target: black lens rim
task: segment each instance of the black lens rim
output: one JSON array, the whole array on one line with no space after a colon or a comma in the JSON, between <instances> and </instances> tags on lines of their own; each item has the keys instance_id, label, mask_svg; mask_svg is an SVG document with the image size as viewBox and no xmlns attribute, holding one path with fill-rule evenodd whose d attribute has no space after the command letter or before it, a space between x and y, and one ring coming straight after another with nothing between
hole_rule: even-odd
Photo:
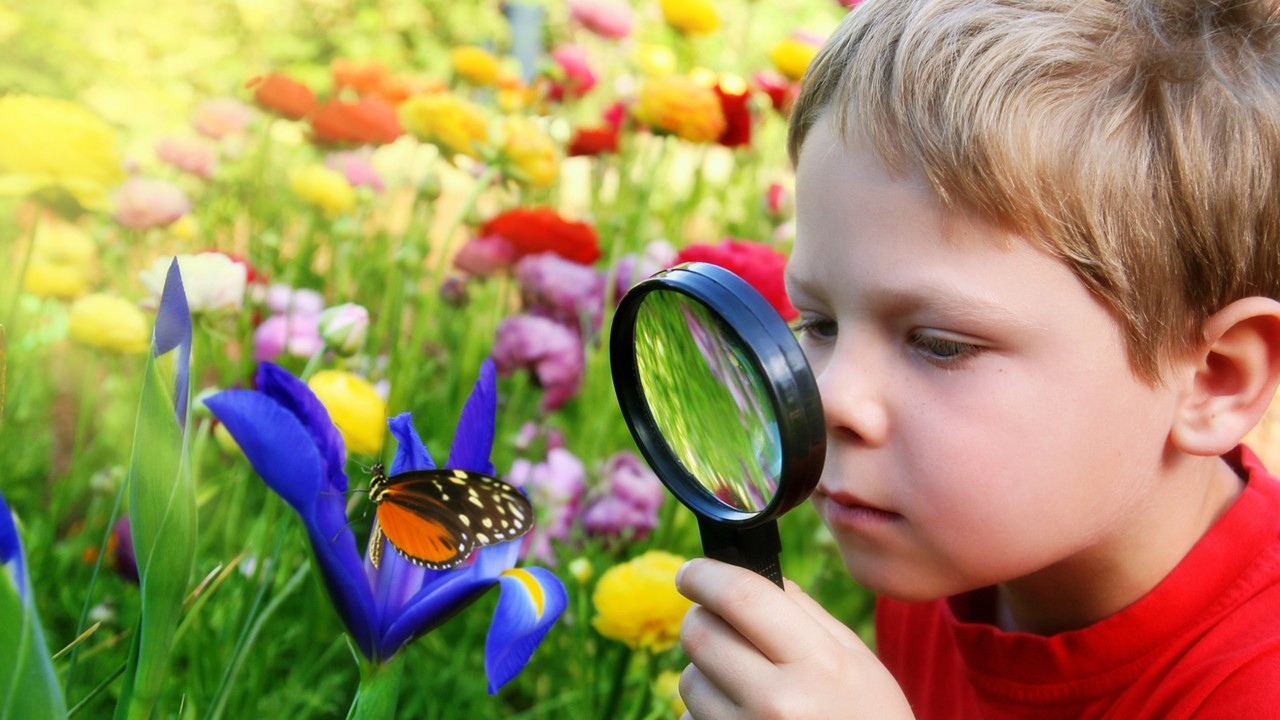
<instances>
[{"instance_id":1,"label":"black lens rim","mask_svg":"<svg viewBox=\"0 0 1280 720\"><path fill-rule=\"evenodd\" d=\"M694 513L731 526L752 527L773 520L806 499L817 485L825 459L825 425L816 380L789 326L763 296L736 274L710 263L686 263L659 273L633 286L620 301L611 326L610 361L614 387L625 421L642 454L669 490ZM710 494L679 461L658 428L645 397L634 352L635 324L640 306L649 293L669 290L688 296L710 309L733 334L762 378L775 413L783 458L776 496L763 510L752 514L728 506Z\"/></svg>"}]
</instances>

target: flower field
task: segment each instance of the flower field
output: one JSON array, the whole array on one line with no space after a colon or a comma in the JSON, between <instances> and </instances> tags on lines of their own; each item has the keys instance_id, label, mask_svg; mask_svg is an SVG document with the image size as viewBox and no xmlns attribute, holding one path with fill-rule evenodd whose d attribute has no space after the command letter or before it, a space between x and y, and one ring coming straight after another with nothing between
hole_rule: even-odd
<instances>
[{"instance_id":1,"label":"flower field","mask_svg":"<svg viewBox=\"0 0 1280 720\"><path fill-rule=\"evenodd\" d=\"M57 717L676 718L677 630L687 604L673 589L675 570L700 549L695 519L670 498L636 451L614 397L606 349L614 303L631 283L680 261L714 261L738 272L788 316L780 275L793 228L785 116L807 62L847 9L835 0L580 0L558 1L332 0L172 2L159 14L139 0L70 1L0 10L0 444L0 718ZM366 493L378 462L393 476L442 468L494 476L525 491L536 518L532 531L512 543L493 537L464 561L421 566L388 549L376 563L365 551L377 518L398 547L395 509ZM868 630L870 598L850 582L815 517L806 507L782 519L784 571L857 629Z\"/></svg>"}]
</instances>

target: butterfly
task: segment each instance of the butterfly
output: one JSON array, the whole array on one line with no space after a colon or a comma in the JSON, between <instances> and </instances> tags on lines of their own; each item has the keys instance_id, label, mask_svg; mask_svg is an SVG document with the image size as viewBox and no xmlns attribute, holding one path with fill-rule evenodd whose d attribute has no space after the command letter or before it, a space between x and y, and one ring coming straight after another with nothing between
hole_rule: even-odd
<instances>
[{"instance_id":1,"label":"butterfly","mask_svg":"<svg viewBox=\"0 0 1280 720\"><path fill-rule=\"evenodd\" d=\"M375 568L380 567L384 537L398 553L413 564L435 570L450 569L465 561L476 549L514 539L527 533L533 527L534 517L531 502L520 490L500 480L483 474L457 469L436 469L405 472L388 477L382 464L375 464L371 469L369 496L377 510L369 543L369 558Z\"/></svg>"}]
</instances>

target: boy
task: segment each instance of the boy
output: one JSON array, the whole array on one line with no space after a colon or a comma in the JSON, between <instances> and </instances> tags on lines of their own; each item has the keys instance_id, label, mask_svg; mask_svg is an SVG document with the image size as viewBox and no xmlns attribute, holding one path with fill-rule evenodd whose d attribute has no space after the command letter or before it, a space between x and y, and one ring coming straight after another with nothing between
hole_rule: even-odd
<instances>
[{"instance_id":1,"label":"boy","mask_svg":"<svg viewBox=\"0 0 1280 720\"><path fill-rule=\"evenodd\" d=\"M787 270L789 295L800 312L801 341L818 378L827 424L827 461L814 501L854 578L877 593L878 657L794 585L783 592L747 571L703 559L685 565L676 583L697 604L685 619L681 641L692 663L682 676L681 693L695 718L1260 718L1280 715L1280 485L1239 441L1266 411L1280 381L1280 52L1274 3L1262 0L870 0L852 11L811 67L792 115L789 148L797 167L798 235Z\"/></svg>"}]
</instances>

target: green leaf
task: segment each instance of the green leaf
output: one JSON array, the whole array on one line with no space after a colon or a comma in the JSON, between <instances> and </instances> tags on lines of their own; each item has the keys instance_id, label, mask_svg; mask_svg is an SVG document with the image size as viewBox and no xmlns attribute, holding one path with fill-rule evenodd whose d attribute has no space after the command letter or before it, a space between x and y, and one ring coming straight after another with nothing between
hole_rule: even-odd
<instances>
[{"instance_id":1,"label":"green leaf","mask_svg":"<svg viewBox=\"0 0 1280 720\"><path fill-rule=\"evenodd\" d=\"M116 717L137 720L150 719L166 678L174 636L182 616L183 603L193 574L197 535L196 496L189 460L188 414L189 409L187 381L190 355L190 320L175 260L166 283L139 404L129 476L130 521L141 586L141 613L136 639L129 660ZM175 343L167 328L185 323L185 336Z\"/></svg>"},{"instance_id":2,"label":"green leaf","mask_svg":"<svg viewBox=\"0 0 1280 720\"><path fill-rule=\"evenodd\" d=\"M0 564L0 720L24 720L28 718L61 718L66 716L65 701L49 656L35 606L30 597L30 587L22 577L16 581L27 585L28 592L25 601L7 568Z\"/></svg>"}]
</instances>

